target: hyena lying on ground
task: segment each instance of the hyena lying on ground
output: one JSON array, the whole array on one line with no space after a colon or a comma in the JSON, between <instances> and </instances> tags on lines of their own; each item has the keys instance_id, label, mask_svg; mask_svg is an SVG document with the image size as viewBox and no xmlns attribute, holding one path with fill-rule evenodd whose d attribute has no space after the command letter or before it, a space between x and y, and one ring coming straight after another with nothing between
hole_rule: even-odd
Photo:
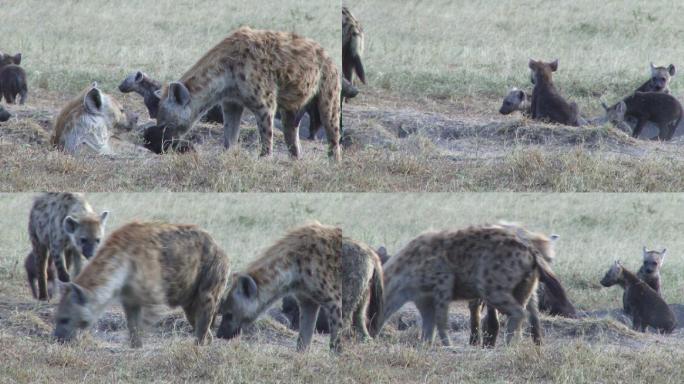
<instances>
[{"instance_id":1,"label":"hyena lying on ground","mask_svg":"<svg viewBox=\"0 0 684 384\"><path fill-rule=\"evenodd\" d=\"M669 84L672 78L676 73L676 68L672 63L668 67L656 66L650 62L651 78L634 91L637 92L660 92L670 94Z\"/></svg>"},{"instance_id":2,"label":"hyena lying on ground","mask_svg":"<svg viewBox=\"0 0 684 384\"><path fill-rule=\"evenodd\" d=\"M159 306L182 307L189 323L193 327L197 343L202 346L213 341L210 329L230 272L229 259L208 233L192 225L177 225L158 223L141 223L133 222L114 231L94 258L72 284L68 284L56 313L55 337L61 341L71 340L79 331L91 327L113 300L120 300L124 310L130 337L130 345L134 348L142 347L141 330L144 320L151 320Z\"/></svg>"},{"instance_id":3,"label":"hyena lying on ground","mask_svg":"<svg viewBox=\"0 0 684 384\"><path fill-rule=\"evenodd\" d=\"M558 60L548 63L541 61L530 60L528 65L531 71L531 79L534 86L531 102L531 115L533 119L544 120L557 123L574 126L579 126L579 111L576 103L568 103L560 94L553 82L552 73L556 71L558 67Z\"/></svg>"},{"instance_id":4,"label":"hyena lying on ground","mask_svg":"<svg viewBox=\"0 0 684 384\"><path fill-rule=\"evenodd\" d=\"M10 119L12 115L1 106L0 107L0 122L4 122Z\"/></svg>"},{"instance_id":5,"label":"hyena lying on ground","mask_svg":"<svg viewBox=\"0 0 684 384\"><path fill-rule=\"evenodd\" d=\"M36 285L40 275L35 254L31 250L25 259L24 265L27 275L28 283L34 298L38 300L38 290ZM53 260L49 260L47 270L47 290L48 298L52 298L53 294L57 289L55 278L56 273Z\"/></svg>"},{"instance_id":6,"label":"hyena lying on ground","mask_svg":"<svg viewBox=\"0 0 684 384\"><path fill-rule=\"evenodd\" d=\"M240 119L245 106L255 114L261 138L261 156L270 156L272 152L273 120L277 109L281 112L285 141L292 157L299 158L300 150L297 116L310 100L317 98L318 111L329 141L329 155L338 161L340 157L340 83L338 71L333 61L319 44L309 39L290 33L256 30L244 27L234 32L213 48L176 82L172 82L160 92L160 105L157 124L172 129L174 138L186 133L201 115L216 104L222 105L224 117L224 145L227 149L238 145Z\"/></svg>"},{"instance_id":7,"label":"hyena lying on ground","mask_svg":"<svg viewBox=\"0 0 684 384\"><path fill-rule=\"evenodd\" d=\"M508 315L508 326L507 343L519 334L526 307L529 314L533 339L538 345L541 341L541 331L534 292L540 279L546 283L549 289L559 296L564 296L560 284L548 265L554 255L550 240L542 235L524 240L511 229L500 226L487 226L425 233L411 241L385 264L385 305L384 318L387 319L407 301L413 301L420 312L423 322L422 339L426 342L433 342L435 323L443 345L450 345L448 333L448 309L450 301L481 299L491 308ZM499 322L490 335L495 340ZM471 316L477 316L479 325L479 305L477 313L471 312Z\"/></svg>"},{"instance_id":8,"label":"hyena lying on ground","mask_svg":"<svg viewBox=\"0 0 684 384\"><path fill-rule=\"evenodd\" d=\"M606 118L618 127L624 126L626 118L631 118L636 120L636 125L632 132L632 138L638 138L646 124L650 122L658 126L659 130L658 136L652 139L667 140L671 140L679 124L682 120L683 109L680 103L677 99L670 95L665 93L649 92L637 92L612 106L608 107L604 102L602 105L606 112Z\"/></svg>"},{"instance_id":9,"label":"hyena lying on ground","mask_svg":"<svg viewBox=\"0 0 684 384\"><path fill-rule=\"evenodd\" d=\"M347 7L342 7L342 51L343 77L353 84L353 73L355 72L361 82L365 84L365 71L361 60L364 48L364 34L361 25L351 13Z\"/></svg>"},{"instance_id":10,"label":"hyena lying on ground","mask_svg":"<svg viewBox=\"0 0 684 384\"><path fill-rule=\"evenodd\" d=\"M520 111L524 116L531 116L530 109L531 109L531 105L529 101L531 99L529 95L524 91L514 87L509 92L504 99L500 108L499 113L505 115L511 114L516 111Z\"/></svg>"},{"instance_id":11,"label":"hyena lying on ground","mask_svg":"<svg viewBox=\"0 0 684 384\"><path fill-rule=\"evenodd\" d=\"M665 247L662 251L648 250L644 245L643 250L643 263L636 275L641 280L653 289L657 293L661 296L661 283L660 270L664 261L667 249L666 251ZM623 309L626 314L630 315L631 311L631 308L627 299L628 291L626 288L623 294Z\"/></svg>"},{"instance_id":12,"label":"hyena lying on ground","mask_svg":"<svg viewBox=\"0 0 684 384\"><path fill-rule=\"evenodd\" d=\"M35 256L39 290L38 297L41 301L49 298L47 287L48 256L54 261L59 281L70 282L69 266L73 263L75 275L80 273L82 266L82 257L89 259L94 255L104 235L105 225L110 212L104 211L99 215L95 213L82 194L68 193L45 193L36 198L30 212L28 231L32 246L32 252Z\"/></svg>"},{"instance_id":13,"label":"hyena lying on ground","mask_svg":"<svg viewBox=\"0 0 684 384\"><path fill-rule=\"evenodd\" d=\"M51 139L52 145L59 149L72 154L78 153L85 149L89 149L97 153L103 154L110 153L109 139L113 129L117 129L129 131L135 127L137 122L137 115L124 111L123 107L112 97L104 93L97 87L97 83L94 83L72 100L61 110L54 123L54 132Z\"/></svg>"},{"instance_id":14,"label":"hyena lying on ground","mask_svg":"<svg viewBox=\"0 0 684 384\"><path fill-rule=\"evenodd\" d=\"M615 262L600 282L603 286L608 287L618 284L625 289L626 295L626 301L628 302L633 323L633 329L639 331L644 332L649 325L661 333L670 333L677 327L677 321L673 312L660 295L630 271L624 268L619 261Z\"/></svg>"},{"instance_id":15,"label":"hyena lying on ground","mask_svg":"<svg viewBox=\"0 0 684 384\"><path fill-rule=\"evenodd\" d=\"M144 98L144 103L148 111L150 118L156 119L159 107L160 99L156 92L162 88L161 83L157 81L141 71L137 71L128 75L119 86L119 90L123 93L127 93L134 92L140 95ZM207 112L201 119L207 122L223 123L223 113L220 106L216 105Z\"/></svg>"}]
</instances>

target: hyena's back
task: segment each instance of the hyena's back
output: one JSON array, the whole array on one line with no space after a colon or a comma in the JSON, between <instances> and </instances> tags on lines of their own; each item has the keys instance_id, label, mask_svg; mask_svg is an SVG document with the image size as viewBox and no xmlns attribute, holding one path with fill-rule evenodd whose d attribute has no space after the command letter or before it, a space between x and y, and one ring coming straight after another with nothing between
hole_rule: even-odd
<instances>
[{"instance_id":1,"label":"hyena's back","mask_svg":"<svg viewBox=\"0 0 684 384\"><path fill-rule=\"evenodd\" d=\"M108 273L124 265L130 265L135 272L128 275L127 288L121 294L126 301L126 292L130 292L132 297L127 298L146 304L166 304L172 307L189 305L199 292L215 291L213 296L218 298L225 287L229 270L229 259L207 232L192 225L180 225L157 223L142 223L134 222L121 227L109 237L98 254L76 280L77 284L87 287L100 285L93 279L105 279L112 274Z\"/></svg>"}]
</instances>

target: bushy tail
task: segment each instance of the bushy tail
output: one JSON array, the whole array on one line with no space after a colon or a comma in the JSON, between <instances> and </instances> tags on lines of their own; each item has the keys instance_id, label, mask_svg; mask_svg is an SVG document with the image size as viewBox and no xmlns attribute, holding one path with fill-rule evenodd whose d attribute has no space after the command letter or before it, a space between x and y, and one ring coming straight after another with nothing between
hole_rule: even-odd
<instances>
[{"instance_id":1,"label":"bushy tail","mask_svg":"<svg viewBox=\"0 0 684 384\"><path fill-rule=\"evenodd\" d=\"M367 314L369 321L369 332L372 337L374 337L379 333L384 321L383 317L384 311L384 280L382 267L378 259L374 259L374 272L371 280L370 293L370 299Z\"/></svg>"},{"instance_id":2,"label":"bushy tail","mask_svg":"<svg viewBox=\"0 0 684 384\"><path fill-rule=\"evenodd\" d=\"M572 303L570 302L560 281L552 271L547 263L542 259L535 257L536 262L540 276L540 281L546 285L546 291L555 297L557 303L557 307L562 310L557 311L566 317L573 318L577 317L576 311Z\"/></svg>"},{"instance_id":3,"label":"bushy tail","mask_svg":"<svg viewBox=\"0 0 684 384\"><path fill-rule=\"evenodd\" d=\"M351 47L352 58L355 72L362 83L366 84L365 76L365 72L361 58L363 51L363 37L359 34L355 34L352 38L350 43Z\"/></svg>"}]
</instances>

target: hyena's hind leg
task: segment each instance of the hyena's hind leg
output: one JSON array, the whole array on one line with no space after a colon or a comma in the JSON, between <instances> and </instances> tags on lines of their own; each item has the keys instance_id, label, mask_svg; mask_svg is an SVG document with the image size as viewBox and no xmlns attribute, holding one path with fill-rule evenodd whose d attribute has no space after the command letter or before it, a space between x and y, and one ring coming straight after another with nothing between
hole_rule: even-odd
<instances>
[{"instance_id":1,"label":"hyena's hind leg","mask_svg":"<svg viewBox=\"0 0 684 384\"><path fill-rule=\"evenodd\" d=\"M431 344L434 339L435 323L435 307L434 298L424 297L419 299L414 302L421 315L422 325L422 330L421 337L423 342L427 344Z\"/></svg>"},{"instance_id":2,"label":"hyena's hind leg","mask_svg":"<svg viewBox=\"0 0 684 384\"><path fill-rule=\"evenodd\" d=\"M476 346L480 345L482 341L481 322L481 312L483 308L484 302L480 299L476 299L469 302L470 319L470 328L471 332L469 340L470 345Z\"/></svg>"},{"instance_id":3,"label":"hyena's hind leg","mask_svg":"<svg viewBox=\"0 0 684 384\"><path fill-rule=\"evenodd\" d=\"M49 258L47 247L35 241L33 243L33 251L35 258L36 267L38 282L38 300L48 300L49 298L48 290L47 285L47 272L49 261L48 256Z\"/></svg>"},{"instance_id":4,"label":"hyena's hind leg","mask_svg":"<svg viewBox=\"0 0 684 384\"><path fill-rule=\"evenodd\" d=\"M327 309L329 317L330 333L330 348L333 352L340 353L342 349L340 338L340 332L343 328L342 305L341 300L331 300L325 304L325 308Z\"/></svg>"},{"instance_id":5,"label":"hyena's hind leg","mask_svg":"<svg viewBox=\"0 0 684 384\"><path fill-rule=\"evenodd\" d=\"M487 299L488 304L508 316L508 320L506 340L507 344L510 344L513 339L519 339L521 330L522 323L525 313L524 308L515 298L511 293L498 292L494 295L490 295Z\"/></svg>"},{"instance_id":6,"label":"hyena's hind leg","mask_svg":"<svg viewBox=\"0 0 684 384\"><path fill-rule=\"evenodd\" d=\"M297 351L303 352L308 349L314 332L320 306L317 302L305 297L298 297L297 300L299 304L299 335L297 341Z\"/></svg>"},{"instance_id":7,"label":"hyena's hind leg","mask_svg":"<svg viewBox=\"0 0 684 384\"><path fill-rule=\"evenodd\" d=\"M285 142L288 150L292 158L297 159L300 157L301 150L299 136L299 125L296 120L297 120L296 113L289 111L281 110L281 119L283 126L283 130Z\"/></svg>"},{"instance_id":8,"label":"hyena's hind leg","mask_svg":"<svg viewBox=\"0 0 684 384\"><path fill-rule=\"evenodd\" d=\"M266 157L271 156L273 147L272 140L273 142L273 134L274 118L276 110L276 102L274 98L272 98L263 103L258 102L253 105L247 105L254 114L256 118L261 141L261 146L260 157Z\"/></svg>"},{"instance_id":9,"label":"hyena's hind leg","mask_svg":"<svg viewBox=\"0 0 684 384\"><path fill-rule=\"evenodd\" d=\"M223 116L224 121L223 125L224 133L224 149L237 148L238 146L241 117L245 108L241 105L227 102L222 104Z\"/></svg>"},{"instance_id":10,"label":"hyena's hind leg","mask_svg":"<svg viewBox=\"0 0 684 384\"><path fill-rule=\"evenodd\" d=\"M533 341L536 345L541 345L542 339L542 330L539 318L538 301L536 293L533 293L529 300L528 299L527 308L531 330L531 334Z\"/></svg>"},{"instance_id":11,"label":"hyena's hind leg","mask_svg":"<svg viewBox=\"0 0 684 384\"><path fill-rule=\"evenodd\" d=\"M341 105L340 100L340 82L337 70L324 71L321 81L321 88L318 97L318 110L321 123L325 129L329 144L329 148L328 155L336 161L341 160L340 145L340 121Z\"/></svg>"}]
</instances>

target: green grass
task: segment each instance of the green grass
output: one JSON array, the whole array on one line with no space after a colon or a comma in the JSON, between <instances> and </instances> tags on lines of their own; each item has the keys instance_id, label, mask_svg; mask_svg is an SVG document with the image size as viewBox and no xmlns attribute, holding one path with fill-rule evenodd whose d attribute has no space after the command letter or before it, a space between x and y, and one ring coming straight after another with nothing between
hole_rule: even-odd
<instances>
[{"instance_id":1,"label":"green grass","mask_svg":"<svg viewBox=\"0 0 684 384\"><path fill-rule=\"evenodd\" d=\"M95 0L83 1L53 1L25 0L3 5L3 21L0 25L0 35L7 36L0 50L23 53L22 66L27 70L30 88L35 98L38 93L35 88L73 92L81 90L93 80L99 81L105 90L110 91L122 81L126 74L141 69L160 80L168 81L177 79L207 51L233 30L245 24L254 28L293 31L318 41L339 64L341 60L341 29L338 3L332 0L308 1L301 0L271 1L249 1L168 0L150 1L140 0L118 1Z\"/></svg>"},{"instance_id":2,"label":"green grass","mask_svg":"<svg viewBox=\"0 0 684 384\"><path fill-rule=\"evenodd\" d=\"M560 66L554 80L566 97L577 100L582 109L599 110L598 97L614 100L634 90L650 76L649 63L684 65L680 42L684 37L684 26L676 15L684 14L684 4L666 1L611 0L598 3L590 0L581 0L562 3L540 0L501 1L487 0L474 2L443 0L430 1L344 0L363 25L366 36L366 52L364 61L370 86L402 93L459 99L468 97L487 98L501 98L511 86L531 89L527 64L529 58L549 60L560 58ZM682 81L675 77L672 84L673 94L681 96L684 92Z\"/></svg>"}]
</instances>

